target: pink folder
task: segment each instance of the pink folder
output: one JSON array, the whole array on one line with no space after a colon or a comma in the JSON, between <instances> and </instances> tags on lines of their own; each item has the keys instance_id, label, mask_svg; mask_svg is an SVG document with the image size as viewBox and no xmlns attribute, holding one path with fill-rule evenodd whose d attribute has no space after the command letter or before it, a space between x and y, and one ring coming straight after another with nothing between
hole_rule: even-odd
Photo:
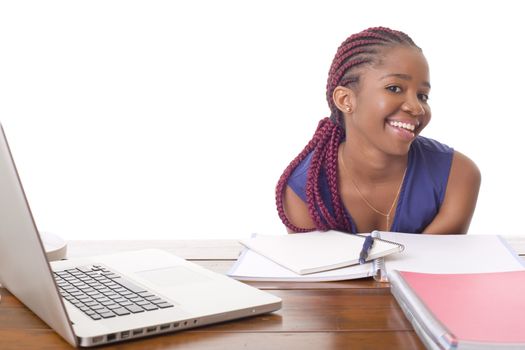
<instances>
[{"instance_id":1,"label":"pink folder","mask_svg":"<svg viewBox=\"0 0 525 350\"><path fill-rule=\"evenodd\" d=\"M449 332L449 340L452 344L464 342L501 344L518 343L525 343L525 271L519 271L467 274L433 274L399 271L401 276L430 312Z\"/></svg>"}]
</instances>

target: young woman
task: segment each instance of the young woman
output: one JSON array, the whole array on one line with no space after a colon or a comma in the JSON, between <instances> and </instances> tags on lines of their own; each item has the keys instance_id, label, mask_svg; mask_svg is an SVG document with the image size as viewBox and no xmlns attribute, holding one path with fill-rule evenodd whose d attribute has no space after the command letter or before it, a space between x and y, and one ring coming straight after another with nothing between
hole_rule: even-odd
<instances>
[{"instance_id":1,"label":"young woman","mask_svg":"<svg viewBox=\"0 0 525 350\"><path fill-rule=\"evenodd\" d=\"M421 49L405 33L377 26L348 37L339 48L330 68L327 86L327 98L331 113L330 117L321 120L311 141L286 169L277 184L276 195L278 214L290 232L301 232L332 229L354 233L380 230L413 233L454 234L467 232L476 204L481 178L479 170L468 157L437 141L419 135L432 118L428 100L430 89L429 68Z\"/></svg>"}]
</instances>

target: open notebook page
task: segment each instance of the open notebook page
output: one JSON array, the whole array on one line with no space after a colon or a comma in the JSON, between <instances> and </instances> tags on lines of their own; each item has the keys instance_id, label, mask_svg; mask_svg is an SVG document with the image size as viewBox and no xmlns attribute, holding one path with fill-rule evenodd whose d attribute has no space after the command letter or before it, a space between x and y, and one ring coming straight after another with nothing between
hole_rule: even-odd
<instances>
[{"instance_id":1,"label":"open notebook page","mask_svg":"<svg viewBox=\"0 0 525 350\"><path fill-rule=\"evenodd\" d=\"M434 273L467 273L513 271L525 269L525 261L518 256L501 236L495 235L440 235L410 234L387 232L380 232L380 238L404 244L405 248L403 252L385 257L385 265L387 274L392 270Z\"/></svg>"}]
</instances>

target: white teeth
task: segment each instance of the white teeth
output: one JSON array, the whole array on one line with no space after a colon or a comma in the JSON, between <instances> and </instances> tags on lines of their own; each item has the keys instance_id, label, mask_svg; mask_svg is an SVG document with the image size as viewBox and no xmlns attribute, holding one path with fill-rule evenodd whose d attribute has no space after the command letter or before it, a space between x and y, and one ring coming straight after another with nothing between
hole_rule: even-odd
<instances>
[{"instance_id":1,"label":"white teeth","mask_svg":"<svg viewBox=\"0 0 525 350\"><path fill-rule=\"evenodd\" d=\"M398 127L406 129L412 131L414 131L416 127L415 125L409 123L405 123L396 121L389 121L389 124L395 127Z\"/></svg>"}]
</instances>

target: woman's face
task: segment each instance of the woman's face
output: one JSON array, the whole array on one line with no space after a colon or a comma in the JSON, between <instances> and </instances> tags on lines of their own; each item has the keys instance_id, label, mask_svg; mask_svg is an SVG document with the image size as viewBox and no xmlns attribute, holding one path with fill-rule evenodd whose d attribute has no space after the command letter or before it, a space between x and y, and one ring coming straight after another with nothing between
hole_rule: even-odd
<instances>
[{"instance_id":1,"label":"woman's face","mask_svg":"<svg viewBox=\"0 0 525 350\"><path fill-rule=\"evenodd\" d=\"M361 74L352 112L346 115L347 137L358 137L386 154L395 155L403 155L407 153L411 143L428 123L431 117L431 111L427 101L430 90L429 70L426 59L418 49L411 47L400 46L386 49L379 64L364 69Z\"/></svg>"}]
</instances>

